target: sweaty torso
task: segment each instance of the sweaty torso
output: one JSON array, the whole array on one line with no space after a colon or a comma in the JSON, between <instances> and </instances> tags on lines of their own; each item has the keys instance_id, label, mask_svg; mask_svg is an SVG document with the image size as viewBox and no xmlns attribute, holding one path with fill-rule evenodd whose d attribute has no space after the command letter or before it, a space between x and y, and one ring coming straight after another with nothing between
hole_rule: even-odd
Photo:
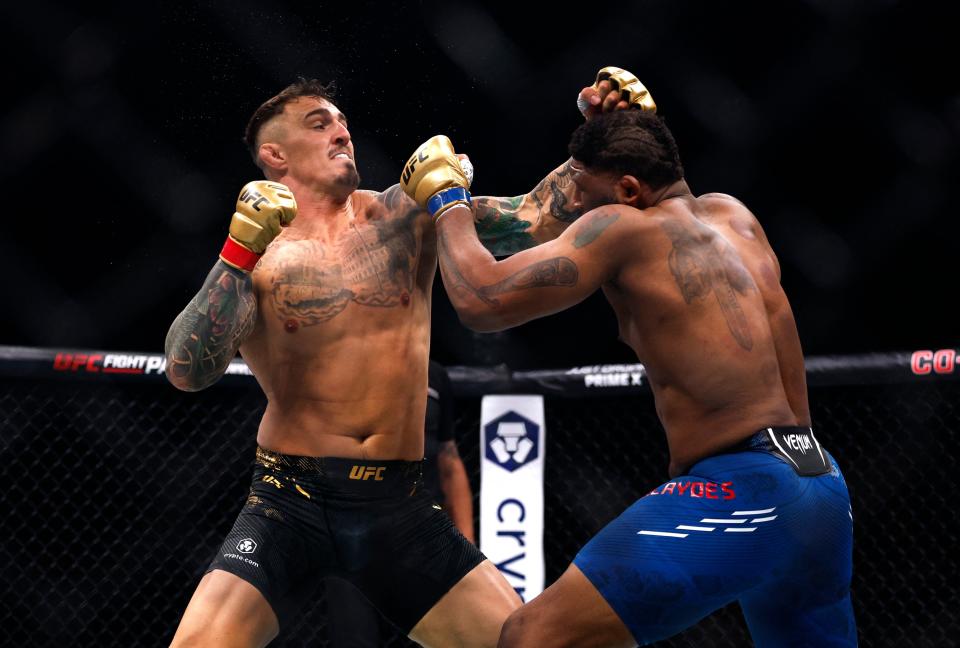
<instances>
[{"instance_id":1,"label":"sweaty torso","mask_svg":"<svg viewBox=\"0 0 960 648\"><path fill-rule=\"evenodd\" d=\"M670 473L675 476L700 459L724 449L767 426L798 424L781 379L781 368L775 336L787 334L771 327L771 315L787 303L778 279L777 263L753 215L735 199L717 193L700 197L674 198L641 212L629 207L618 207L622 218L637 219L636 235L625 244L627 261L613 280L604 285L604 292L617 313L621 338L634 349L646 369L659 416L665 428L671 457Z\"/></svg>"},{"instance_id":2,"label":"sweaty torso","mask_svg":"<svg viewBox=\"0 0 960 648\"><path fill-rule=\"evenodd\" d=\"M272 243L252 274L259 310L255 329L240 349L268 398L268 405L260 426L257 443L266 448L288 454L357 458L417 460L423 456L423 429L426 404L429 342L430 294L436 267L435 234L429 217L404 198L396 187L381 194L354 192L352 217L334 229L297 221Z\"/></svg>"}]
</instances>

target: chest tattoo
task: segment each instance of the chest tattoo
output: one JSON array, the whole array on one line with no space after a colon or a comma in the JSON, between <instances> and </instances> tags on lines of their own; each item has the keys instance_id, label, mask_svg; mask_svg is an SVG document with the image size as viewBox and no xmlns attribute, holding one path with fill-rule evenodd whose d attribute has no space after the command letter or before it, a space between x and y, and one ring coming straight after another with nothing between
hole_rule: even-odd
<instances>
[{"instance_id":1,"label":"chest tattoo","mask_svg":"<svg viewBox=\"0 0 960 648\"><path fill-rule=\"evenodd\" d=\"M416 211L406 215L353 223L340 234L333 243L326 245L314 240L289 241L285 243L271 272L270 294L278 316L285 320L291 318L306 326L328 321L340 314L352 302L365 306L387 308L406 306L414 287L419 242L414 227Z\"/></svg>"}]
</instances>

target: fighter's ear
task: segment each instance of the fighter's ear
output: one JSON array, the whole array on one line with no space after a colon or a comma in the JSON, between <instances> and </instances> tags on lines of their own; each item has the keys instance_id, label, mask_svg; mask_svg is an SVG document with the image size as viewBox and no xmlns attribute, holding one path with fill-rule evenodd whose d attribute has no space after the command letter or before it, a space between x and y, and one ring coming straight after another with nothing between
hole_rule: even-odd
<instances>
[{"instance_id":1,"label":"fighter's ear","mask_svg":"<svg viewBox=\"0 0 960 648\"><path fill-rule=\"evenodd\" d=\"M285 170L287 165L286 157L282 149L278 144L271 142L263 142L258 149L258 158L264 171L270 169L277 172L281 172Z\"/></svg>"},{"instance_id":2,"label":"fighter's ear","mask_svg":"<svg viewBox=\"0 0 960 648\"><path fill-rule=\"evenodd\" d=\"M618 203L635 207L639 207L639 203L645 184L632 175L623 175L615 183L614 189Z\"/></svg>"}]
</instances>

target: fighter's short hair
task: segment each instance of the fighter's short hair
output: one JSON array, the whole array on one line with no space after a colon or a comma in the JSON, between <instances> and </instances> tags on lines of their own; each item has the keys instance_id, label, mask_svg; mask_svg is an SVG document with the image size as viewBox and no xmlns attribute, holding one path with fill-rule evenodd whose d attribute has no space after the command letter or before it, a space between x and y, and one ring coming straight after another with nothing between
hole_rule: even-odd
<instances>
[{"instance_id":1,"label":"fighter's short hair","mask_svg":"<svg viewBox=\"0 0 960 648\"><path fill-rule=\"evenodd\" d=\"M568 149L571 156L592 170L633 176L645 182L654 190L683 178L684 173L676 143L671 133L659 116L651 112L629 109L598 115L576 129L571 138Z\"/></svg>"},{"instance_id":2,"label":"fighter's short hair","mask_svg":"<svg viewBox=\"0 0 960 648\"><path fill-rule=\"evenodd\" d=\"M258 163L258 145L257 138L262 127L272 118L282 113L285 105L301 97L313 97L333 102L336 89L334 83L324 84L316 79L307 79L301 76L297 81L286 87L282 91L259 106L250 119L246 127L243 139L255 163Z\"/></svg>"}]
</instances>

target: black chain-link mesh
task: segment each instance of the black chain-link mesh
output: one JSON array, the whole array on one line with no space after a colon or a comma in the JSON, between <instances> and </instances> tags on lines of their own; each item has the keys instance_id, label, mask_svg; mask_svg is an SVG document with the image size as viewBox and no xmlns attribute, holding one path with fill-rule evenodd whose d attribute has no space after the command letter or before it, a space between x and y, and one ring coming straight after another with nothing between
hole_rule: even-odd
<instances>
[{"instance_id":1,"label":"black chain-link mesh","mask_svg":"<svg viewBox=\"0 0 960 648\"><path fill-rule=\"evenodd\" d=\"M182 394L165 385L2 378L0 401L0 507L5 565L0 583L0 646L150 646L167 644L202 572L231 525L247 493L257 425L265 401L257 388L218 386L198 394ZM813 388L810 395L818 437L837 459L845 473L853 501L855 540L853 600L863 646L946 646L960 636L958 589L947 581L957 574L957 533L950 499L956 490L957 432L960 427L960 381L923 384ZM666 446L649 395L587 399L547 398L547 431L545 551L548 583L556 579L577 551L602 526L666 476ZM730 606L660 646L750 646L739 608ZM273 646L327 646L322 595ZM461 451L477 493L479 401L460 401ZM389 646L413 645L384 625Z\"/></svg>"}]
</instances>

